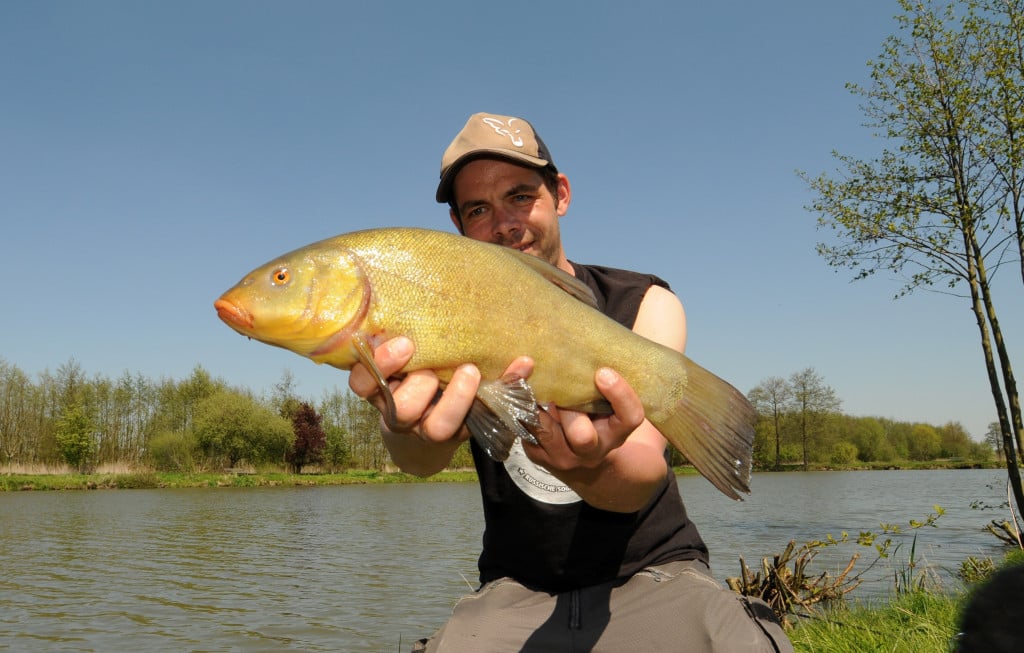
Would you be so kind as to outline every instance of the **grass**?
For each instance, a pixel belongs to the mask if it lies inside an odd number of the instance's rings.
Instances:
[[[801,621],[788,633],[795,651],[841,653],[874,653],[878,652],[901,653],[944,652],[950,650],[950,643],[957,629],[957,623],[964,596],[927,592],[916,592],[895,597],[888,603],[882,605],[842,604],[828,610],[820,616]]]

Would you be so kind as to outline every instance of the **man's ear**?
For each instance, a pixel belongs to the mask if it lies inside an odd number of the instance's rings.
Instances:
[[[570,183],[566,175],[562,173],[558,173],[558,181],[556,189],[557,193],[557,216],[564,216],[568,209],[572,195]]]

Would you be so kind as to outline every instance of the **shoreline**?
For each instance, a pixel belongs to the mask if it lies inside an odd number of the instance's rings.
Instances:
[[[427,478],[423,478],[397,471],[353,470],[334,473],[308,473],[298,474],[280,471],[223,470],[216,472],[196,472],[192,473],[158,472],[152,470],[82,473],[22,473],[11,471],[0,471],[0,492],[123,489],[143,489],[293,487],[334,486],[364,484],[477,482],[477,474],[473,469],[463,470],[446,470]],[[920,462],[902,461],[898,463],[884,463],[843,466],[825,465],[812,465],[805,471],[881,471],[967,469],[1004,469],[996,462],[980,463],[965,461],[936,461]],[[754,470],[758,473],[789,472],[804,471],[801,465],[791,465],[779,470]],[[699,474],[693,467],[673,467],[674,473],[678,476]]]

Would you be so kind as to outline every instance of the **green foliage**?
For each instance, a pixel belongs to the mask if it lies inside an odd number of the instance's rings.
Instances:
[[[837,442],[833,447],[830,462],[839,465],[847,465],[852,463],[858,459],[858,449],[853,443],[845,442]]]
[[[929,460],[937,458],[941,451],[941,440],[939,435],[933,427],[925,424],[915,424],[912,428],[911,436],[908,448],[909,457],[913,460]]]
[[[196,470],[195,455],[199,447],[195,437],[190,434],[171,432],[163,432],[152,438],[147,449],[148,463],[159,471],[188,473]]]
[[[468,440],[460,445],[456,450],[448,467],[450,469],[469,469],[474,467],[474,464],[469,441]]]
[[[93,440],[94,426],[92,420],[80,404],[76,403],[69,406],[58,420],[55,429],[55,437],[62,458],[68,465],[82,472],[88,466],[93,449]]]
[[[341,426],[325,426],[325,446],[322,453],[322,462],[328,469],[335,471],[343,469],[351,465],[352,459],[349,443],[350,439],[347,433]]]
[[[290,423],[274,411],[258,403],[250,397],[235,391],[221,390],[199,402],[195,412],[195,435],[200,448],[211,459],[224,461],[230,467],[234,467],[243,459],[255,464],[266,461],[283,461],[285,454],[291,446],[294,436]]]
[[[977,583],[983,580],[991,574],[995,570],[995,565],[991,557],[982,558],[980,559],[970,555],[966,560],[962,561],[958,570],[957,576],[968,585]]]

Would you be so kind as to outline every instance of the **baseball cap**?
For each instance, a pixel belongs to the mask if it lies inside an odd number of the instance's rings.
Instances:
[[[439,184],[436,193],[436,202],[447,203],[450,197],[452,182],[462,165],[472,159],[484,156],[495,156],[538,168],[554,166],[547,148],[530,123],[522,118],[485,113],[476,113],[469,118],[466,124],[446,150],[442,158]]]

